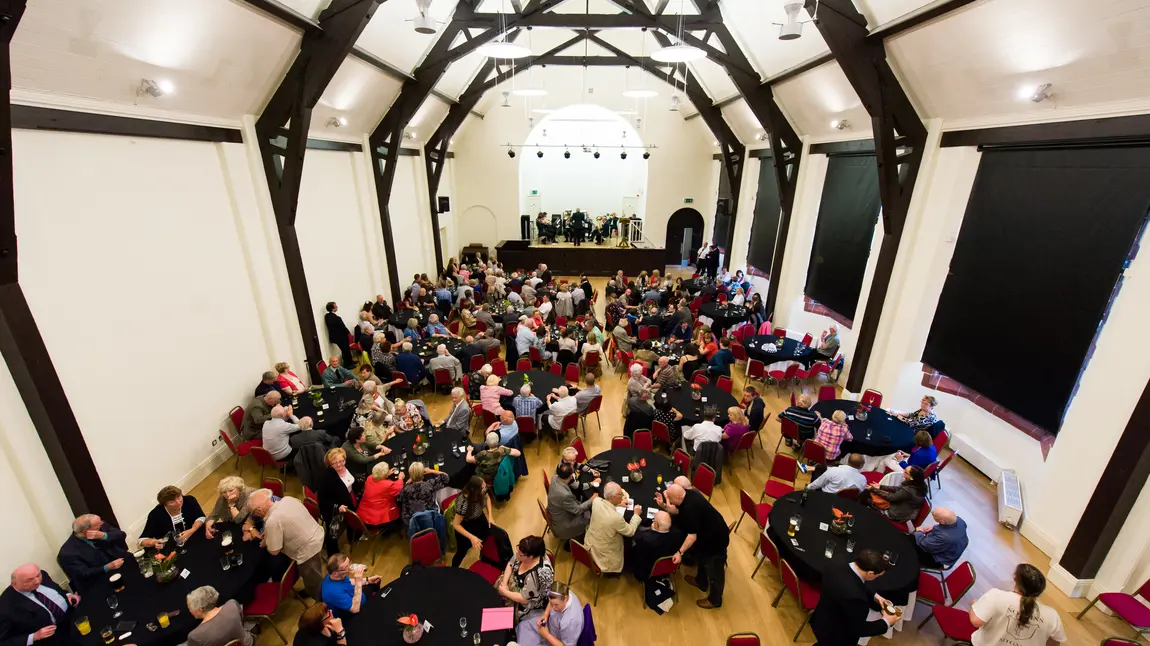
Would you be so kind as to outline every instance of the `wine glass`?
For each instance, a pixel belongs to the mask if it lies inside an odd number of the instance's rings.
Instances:
[[[467,634],[466,626],[467,627],[467,617],[462,617],[459,619],[459,623],[461,630],[461,637],[466,638]]]
[[[477,632],[473,634],[473,642],[474,646],[479,646],[481,642],[482,638],[480,633],[478,632]]]
[[[113,618],[118,618],[122,615],[122,611],[117,610],[118,606],[118,596],[112,595],[106,599],[108,607],[114,611]]]

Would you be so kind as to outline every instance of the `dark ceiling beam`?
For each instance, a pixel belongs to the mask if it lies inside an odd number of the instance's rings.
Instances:
[[[871,118],[877,161],[883,225],[883,237],[861,326],[858,330],[852,365],[846,386],[849,391],[860,392],[863,388],[867,371],[927,137],[927,130],[890,67],[882,40],[869,38],[865,19],[850,0],[823,0],[818,4],[817,27]],[[814,13],[815,0],[806,0],[807,13]]]
[[[679,28],[678,17],[620,13],[621,14],[583,14],[549,13],[538,12],[531,14],[525,13],[518,17],[512,14],[480,13],[465,21],[466,26],[473,28],[492,28],[502,26],[505,21],[508,29],[519,27],[559,28],[564,29],[636,29],[646,27],[659,27],[675,34]],[[713,28],[723,23],[714,14],[706,16],[683,16],[683,30],[701,30]]]
[[[868,40],[880,41],[897,35],[942,17],[956,10],[972,4],[979,0],[950,0],[934,5],[927,9],[883,26],[868,34]]]
[[[322,29],[319,23],[276,0],[242,0],[253,8],[304,32],[318,31]]]
[[[333,0],[318,18],[321,29],[305,32],[296,58],[255,125],[262,160],[306,356],[313,383],[319,383],[318,363],[323,357],[295,226],[300,188],[312,111],[382,0]]]
[[[523,14],[523,7],[520,0],[510,0],[510,4],[511,4],[514,11],[518,14]]]
[[[375,68],[395,80],[402,82],[414,80],[414,76],[395,67],[381,58],[357,46],[352,49],[350,54]],[[431,95],[440,100],[450,105],[455,105],[459,101],[433,88]],[[477,112],[472,112],[473,115],[483,119],[484,115]]]
[[[489,24],[473,24],[476,14],[469,7],[457,6],[453,19],[446,28],[464,29],[469,28],[482,28],[487,30],[481,34],[476,35],[457,46],[451,47],[454,35],[444,47],[437,47],[443,40],[442,36],[420,65],[421,68],[438,69],[441,65],[445,70],[447,65],[466,56],[499,36],[516,28],[533,26],[534,21],[545,15],[558,15],[544,13],[567,0],[532,0],[521,15],[497,14],[486,14],[493,18]],[[415,75],[419,77],[418,70]]]
[[[0,67],[5,98],[0,107],[0,353],[3,357],[73,515],[94,513],[117,525],[112,507],[51,357],[19,282],[12,151],[12,121],[10,92],[12,79],[10,44],[26,8],[27,0],[0,0],[0,37],[2,44]],[[6,402],[4,406],[13,406],[15,402]]]
[[[628,66],[636,64],[625,58],[617,56],[586,56],[569,55],[565,56],[552,56],[543,64],[561,66],[586,66],[590,67],[605,66]],[[650,61],[653,66],[657,67],[670,68],[672,64],[655,61],[648,56],[634,58],[644,61]]]
[[[670,1],[671,0],[660,0],[654,12],[657,15],[663,15]]]
[[[767,79],[764,84],[774,86],[787,81],[821,66],[835,61],[834,55],[829,51],[797,65]]]
[[[482,80],[477,77],[465,92],[461,94],[459,101],[464,102],[477,103],[484,93],[513,77],[526,71],[536,65],[547,65],[559,53],[585,40],[589,37],[587,33],[581,33],[540,55],[518,60],[504,69],[492,68]],[[490,75],[493,70],[495,72],[494,76]]]

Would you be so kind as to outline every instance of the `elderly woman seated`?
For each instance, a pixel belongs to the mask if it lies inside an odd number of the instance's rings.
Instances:
[[[185,599],[191,615],[202,622],[187,635],[187,646],[225,646],[235,641],[244,646],[252,646],[254,638],[243,626],[243,610],[237,601],[233,599],[219,605],[219,592],[211,586],[202,586],[191,591]]]
[[[180,488],[173,486],[166,486],[157,493],[158,504],[148,515],[139,543],[143,547],[154,547],[158,543],[162,545],[165,539],[170,534],[176,542],[186,541],[205,524],[206,518],[197,500],[192,495],[185,496]]]
[[[252,515],[247,506],[247,500],[249,495],[257,489],[246,486],[245,481],[240,476],[229,476],[220,480],[217,487],[219,496],[205,523],[205,536],[211,540],[216,534],[214,527],[216,523],[233,523],[242,525],[243,540],[247,541],[255,537],[253,530],[258,530],[262,528],[262,519]]]

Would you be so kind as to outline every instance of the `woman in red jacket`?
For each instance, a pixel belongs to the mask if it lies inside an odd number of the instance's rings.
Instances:
[[[356,512],[365,524],[375,529],[399,520],[401,512],[395,498],[404,486],[404,473],[391,468],[386,462],[380,461],[372,469],[371,476],[366,479],[364,491]]]
[[[295,373],[290,370],[290,365],[286,362],[279,362],[274,367],[278,375],[276,384],[286,391],[294,394],[301,393],[308,390],[306,385]]]

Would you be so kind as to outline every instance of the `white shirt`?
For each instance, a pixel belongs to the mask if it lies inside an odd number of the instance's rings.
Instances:
[[[697,452],[703,442],[720,442],[722,438],[722,428],[711,421],[705,421],[690,427],[684,428],[682,434],[684,439],[689,440],[694,440],[694,448]]]
[[[560,430],[562,425],[563,418],[570,414],[575,412],[577,408],[577,402],[574,396],[569,396],[558,399],[551,404],[548,410],[549,418],[549,423],[553,429]]]
[[[350,492],[351,488],[355,481],[354,475],[350,471],[345,468],[344,472],[341,474],[339,474],[340,479],[347,487]]]
[[[741,306],[745,304],[745,296],[742,294],[736,294],[732,300],[732,304]]]
[[[974,646],[1045,646],[1049,637],[1058,642],[1065,642],[1067,638],[1058,612],[1048,606],[1039,602],[1035,613],[1026,627],[1018,627],[1017,620],[1021,597],[1015,592],[996,589],[992,589],[977,600],[972,606],[972,610],[985,624],[974,633],[971,641]]]
[[[810,483],[809,488],[813,490],[820,490],[826,493],[833,494],[845,489],[853,488],[861,492],[866,490],[867,481],[860,471],[848,465],[840,465],[826,469],[820,476]]]
[[[553,308],[552,302],[548,301],[544,301],[538,308],[539,311],[544,319],[546,320]]]

